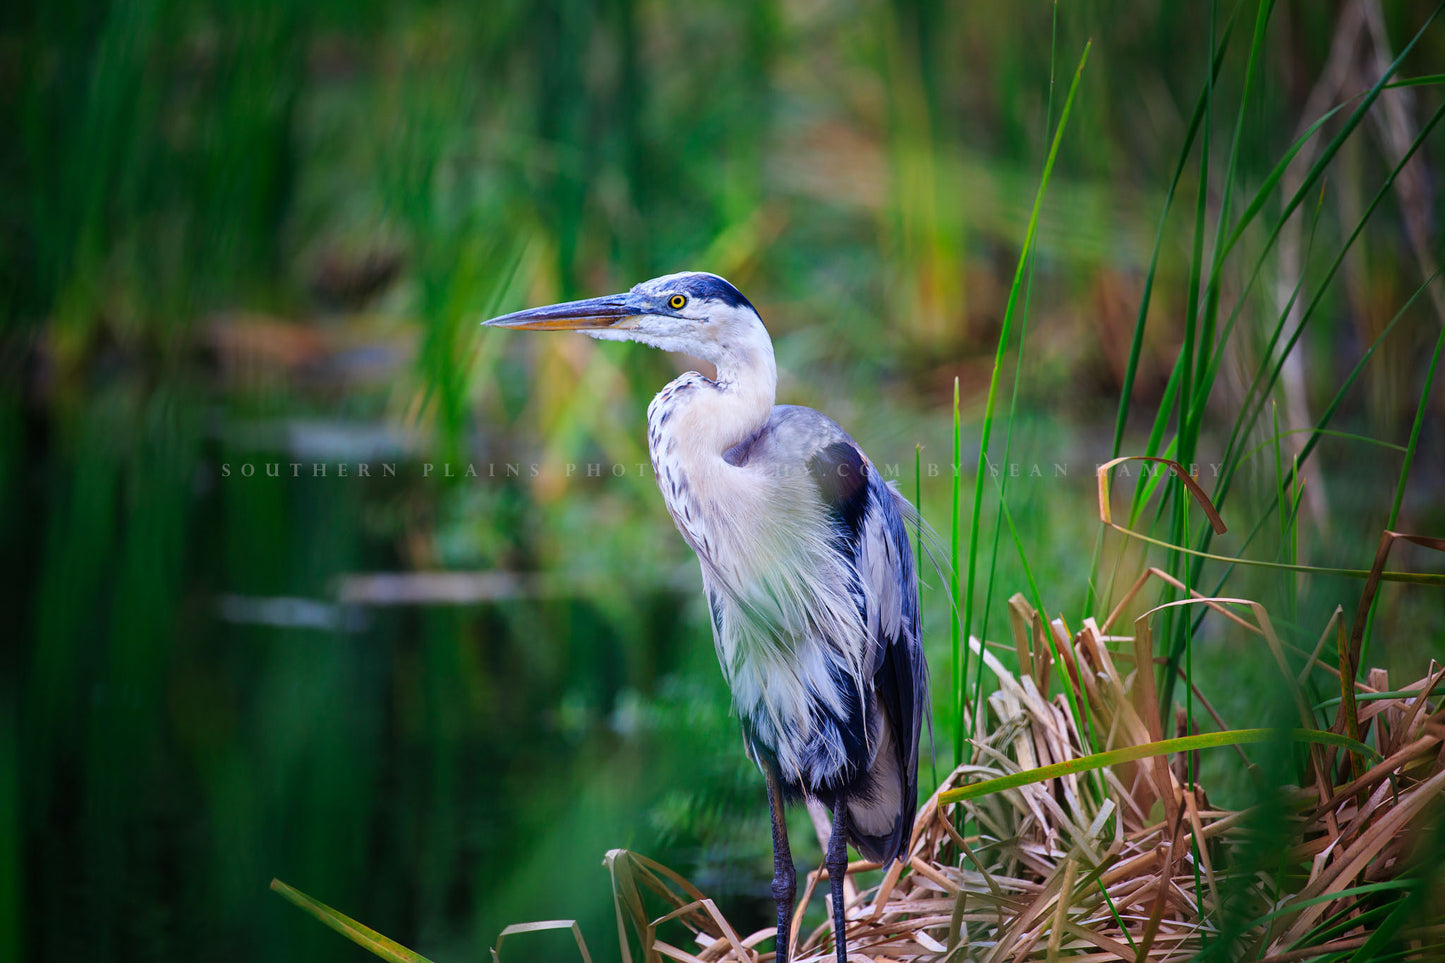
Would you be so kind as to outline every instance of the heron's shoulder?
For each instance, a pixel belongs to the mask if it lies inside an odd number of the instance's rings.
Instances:
[[[773,407],[767,421],[754,435],[728,450],[724,456],[732,465],[779,465],[806,468],[818,453],[835,445],[843,445],[857,451],[857,444],[835,421],[814,409],[793,405],[779,405]]]
[[[797,405],[777,405],[772,408],[769,420],[770,425],[796,432],[809,433],[828,440],[851,439],[847,432],[830,417],[815,409]]]

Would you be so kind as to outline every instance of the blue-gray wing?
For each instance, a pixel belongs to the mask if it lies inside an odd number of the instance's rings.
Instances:
[[[923,716],[928,704],[927,669],[920,638],[917,578],[906,521],[914,512],[905,499],[882,478],[851,438],[845,436],[818,449],[808,464],[832,516],[836,546],[856,575],[860,611],[870,647],[865,663],[865,676],[871,683],[869,735],[871,761],[849,793],[849,810],[853,842],[864,856],[884,864],[903,855],[911,836],[917,804],[917,764]]]
[[[814,626],[829,635],[826,648],[832,651],[828,691],[842,694],[841,699],[813,698],[808,738],[791,755],[801,761],[795,771],[784,767],[785,787],[796,772],[791,790],[809,792],[830,805],[842,794],[848,802],[850,838],[864,856],[884,864],[903,854],[910,839],[917,805],[917,762],[923,715],[929,703],[927,673],[919,631],[917,578],[907,524],[914,512],[839,425],[815,410],[794,406],[777,406],[759,433],[724,454],[730,464],[794,479],[800,468],[810,477],[825,516],[827,548],[822,582],[845,591],[856,607],[857,619],[833,620],[821,604]],[[709,598],[717,637],[726,639],[723,591],[710,584]],[[765,750],[770,740],[749,735],[755,750]],[[798,572],[800,585],[819,573]],[[812,557],[812,545],[797,557]],[[749,724],[747,710],[742,710],[745,731]],[[787,732],[772,738],[787,740]]]

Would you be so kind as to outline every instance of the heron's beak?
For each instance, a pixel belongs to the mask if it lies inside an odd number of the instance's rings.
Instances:
[[[625,319],[646,313],[645,309],[635,301],[630,294],[618,294],[523,310],[485,321],[484,325],[526,330],[580,330],[609,328]]]

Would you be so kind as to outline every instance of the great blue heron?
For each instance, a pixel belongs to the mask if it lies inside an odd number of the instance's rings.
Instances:
[[[773,831],[778,962],[788,959],[796,883],[785,824],[785,802],[807,795],[830,807],[834,823],[824,859],[830,881],[838,961],[846,961],[843,889],[849,840],[865,858],[885,865],[906,855],[915,817],[920,726],[928,701],[926,664],[920,641],[916,574],[905,521],[913,511],[842,428],[815,409],[775,404],[776,368],[771,340],[754,306],[728,281],[708,273],[679,273],[644,282],[626,293],[520,311],[484,323],[526,330],[575,330],[605,340],[632,340],[715,364],[715,380],[690,370],[664,387],[648,408],[648,442],[655,475],[672,518],[700,561],[717,653],[741,721],[748,753],[765,774]]]

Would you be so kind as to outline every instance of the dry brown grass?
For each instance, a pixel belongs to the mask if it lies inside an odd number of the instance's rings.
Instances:
[[[1135,660],[1152,652],[1147,612],[1130,636],[1110,636],[1090,619],[1072,638],[1017,597],[1010,606],[1022,675],[1016,678],[976,639],[969,641],[1000,681],[970,733],[975,759],[950,774],[921,808],[908,859],[849,899],[847,938],[852,960],[1179,960],[1193,958],[1212,943],[1229,947],[1221,958],[1282,963],[1362,948],[1401,895],[1414,844],[1439,813],[1445,778],[1445,711],[1437,697],[1445,671],[1433,663],[1420,679],[1395,689],[1382,670],[1373,670],[1335,710],[1334,729],[1372,743],[1380,755],[1371,766],[1332,746],[1307,745],[1309,779],[1278,791],[1284,814],[1273,823],[1259,810],[1232,811],[1211,805],[1203,786],[1191,783],[1186,758],[1155,756],[948,804],[939,793],[967,784],[1086,755],[1075,704],[1086,712],[1096,748],[1113,749],[1159,740],[1162,732],[1152,672],[1135,673]],[[639,942],[648,960],[761,961],[773,956],[756,948],[774,935],[771,927],[740,936],[713,902],[681,877],[635,853],[609,853],[624,957]],[[828,889],[822,868],[806,876],[795,923],[796,960],[832,960],[830,925],[800,931],[806,905]],[[1289,679],[1284,646],[1257,605],[1198,599],[1270,646]],[[1445,940],[1445,924],[1406,918],[1401,931],[1420,959],[1435,958]],[[657,934],[674,918],[685,924],[688,947],[669,943]],[[1056,655],[1074,692],[1048,694]],[[1264,788],[1270,781],[1237,745],[1242,767]],[[1316,716],[1295,684],[1303,725],[1314,727]],[[1195,696],[1221,730],[1226,726],[1199,693]],[[1279,866],[1261,867],[1266,851]],[[878,868],[858,862],[851,874]],[[1306,663],[1318,666],[1318,647]]]

